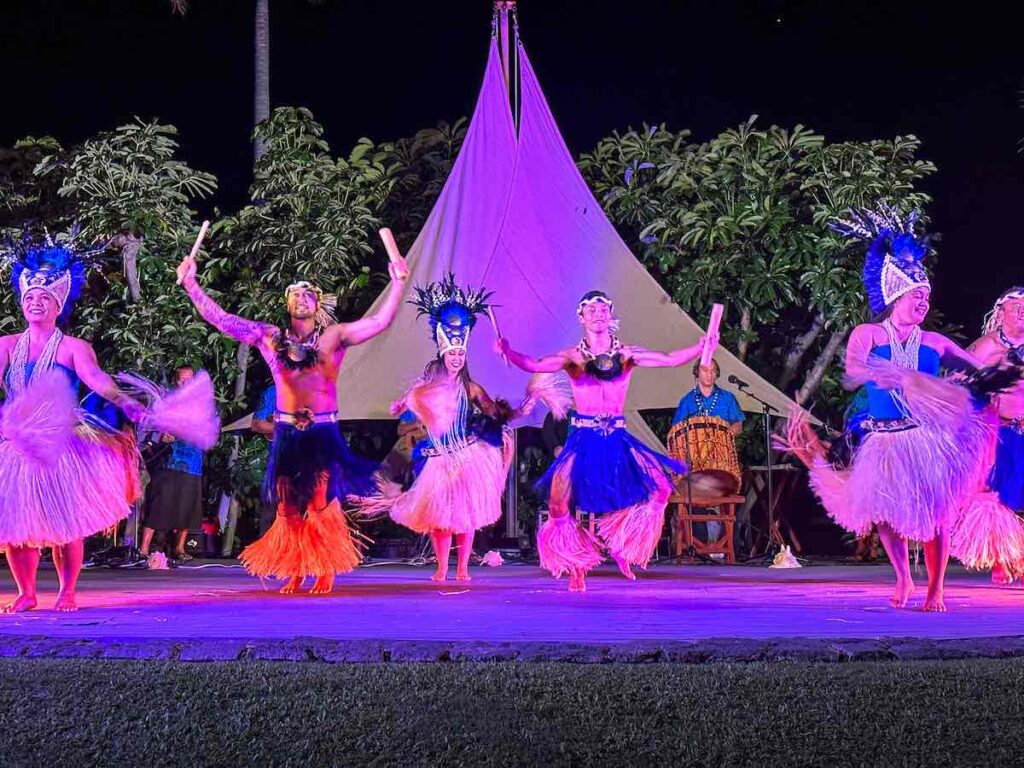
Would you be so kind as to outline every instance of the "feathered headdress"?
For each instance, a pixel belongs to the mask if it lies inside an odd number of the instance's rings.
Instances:
[[[1024,299],[1024,287],[1016,286],[1003,293],[995,303],[992,309],[984,318],[983,333],[987,335],[998,330],[1001,326],[999,311],[1007,301]]]
[[[7,240],[3,255],[4,263],[12,266],[11,276],[12,284],[19,300],[31,289],[40,288],[53,297],[60,310],[59,322],[65,322],[71,314],[74,303],[80,295],[86,280],[87,269],[98,261],[98,256],[107,248],[107,243],[98,246],[82,247],[76,242],[81,228],[76,225],[66,236],[54,238],[47,232],[41,242],[30,234],[26,232],[19,241]]]
[[[482,288],[475,290],[469,288],[463,289],[456,285],[453,273],[449,274],[446,278],[415,289],[416,297],[409,302],[418,308],[418,316],[427,315],[429,320],[431,335],[438,347],[438,354],[442,355],[450,349],[463,349],[467,348],[470,332],[476,322],[476,315],[487,312],[488,300],[492,294]]]
[[[913,228],[920,216],[920,211],[913,211],[904,217],[892,208],[884,204],[876,211],[865,209],[851,211],[849,218],[833,221],[828,225],[836,232],[869,243],[862,275],[872,313],[876,315],[881,313],[899,298],[917,287],[930,287],[929,279],[921,261],[929,250],[928,237],[918,238]]]

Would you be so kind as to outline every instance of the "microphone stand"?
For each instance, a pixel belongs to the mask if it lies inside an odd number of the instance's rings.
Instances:
[[[778,550],[776,546],[781,550],[781,542],[777,541],[774,511],[775,506],[771,446],[771,412],[778,413],[777,409],[749,390],[749,385],[731,375],[730,382],[746,395],[761,404],[764,425],[766,456],[767,498],[767,510],[768,532],[765,552],[759,560],[773,559]],[[781,540],[781,531],[777,535]]]

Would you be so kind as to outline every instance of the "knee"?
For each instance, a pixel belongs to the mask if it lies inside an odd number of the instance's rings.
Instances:
[[[564,517],[569,514],[569,509],[568,498],[560,495],[558,496],[553,495],[549,500],[549,516],[554,519]]]

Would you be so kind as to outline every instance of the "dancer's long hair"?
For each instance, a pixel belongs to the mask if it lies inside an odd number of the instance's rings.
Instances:
[[[447,368],[444,361],[443,357],[436,357],[425,366],[422,378],[425,383],[433,382],[448,374]],[[469,395],[469,387],[472,382],[468,366],[468,355],[467,360],[457,375]]]

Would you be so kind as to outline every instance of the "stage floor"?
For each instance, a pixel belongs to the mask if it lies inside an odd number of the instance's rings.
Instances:
[[[607,565],[591,577],[587,594],[569,594],[566,580],[554,580],[536,567],[509,564],[498,568],[475,567],[471,584],[430,582],[431,568],[388,564],[368,565],[338,579],[332,596],[280,596],[277,582],[262,583],[221,562],[159,571],[93,569],[82,574],[79,613],[61,614],[52,610],[56,577],[51,569],[41,572],[41,610],[0,617],[0,655],[189,658],[284,658],[341,660],[487,658],[670,660],[696,661],[741,658],[872,658],[1024,655],[1024,588],[992,586],[987,576],[952,567],[947,584],[947,614],[922,613],[924,572],[910,609],[893,609],[887,603],[892,577],[887,565],[817,564],[793,571],[751,566],[654,566],[629,583]],[[0,601],[14,596],[9,573],[0,571]]]

